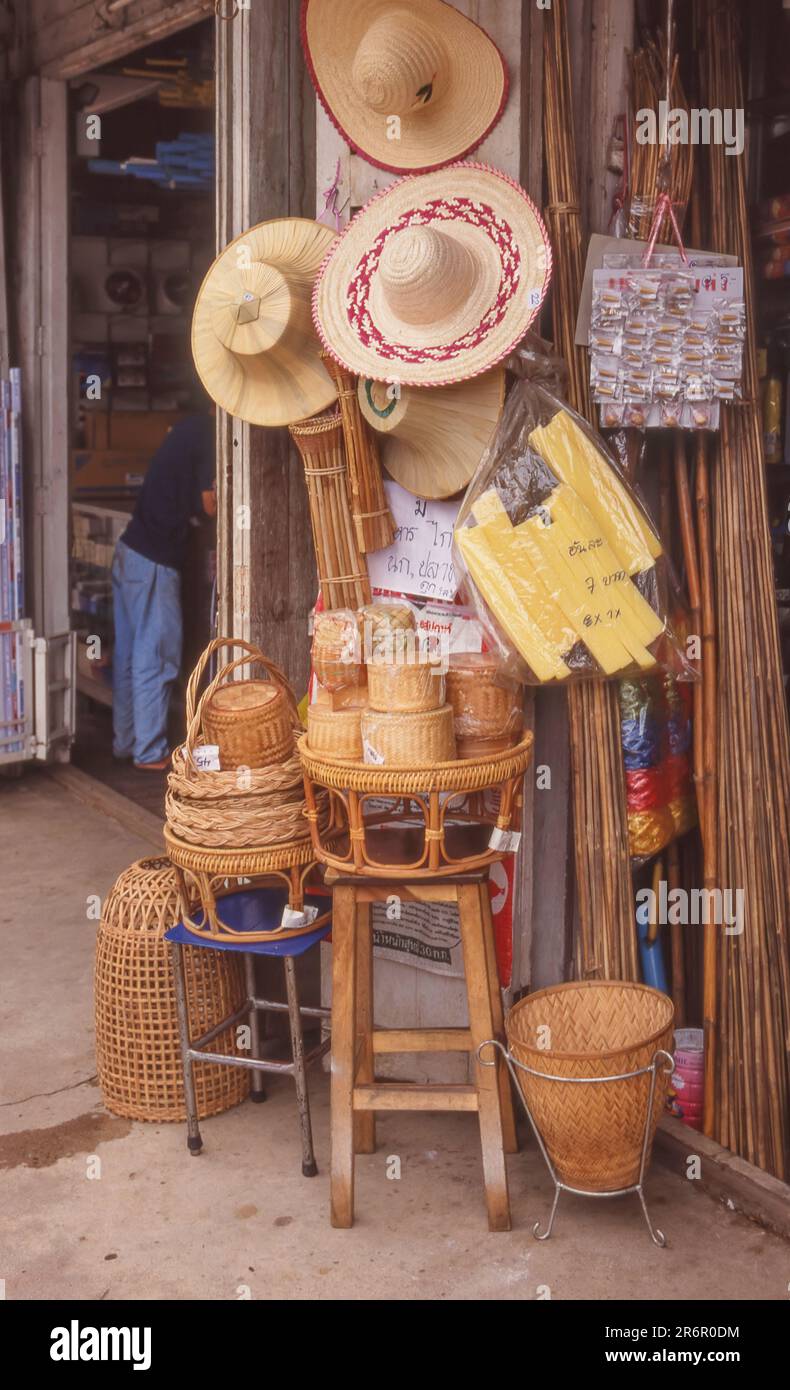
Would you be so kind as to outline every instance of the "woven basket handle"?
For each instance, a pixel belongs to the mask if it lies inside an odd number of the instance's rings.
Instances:
[[[194,748],[200,733],[203,709],[222,684],[226,684],[231,673],[247,665],[258,664],[265,669],[271,681],[282,690],[286,698],[293,726],[300,731],[303,727],[298,712],[296,698],[284,672],[255,646],[244,639],[232,638],[217,638],[210,643],[201,655],[188,683],[186,708],[187,726],[185,745],[191,763]],[[196,703],[197,690],[211,656],[222,647],[242,647],[246,654],[222,666]]]

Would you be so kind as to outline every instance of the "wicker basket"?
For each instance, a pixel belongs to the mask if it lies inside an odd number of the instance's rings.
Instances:
[[[414,611],[407,603],[381,603],[368,604],[358,611],[358,621],[364,659],[368,661],[374,656],[378,654],[390,659],[395,655],[393,644],[398,633],[416,633],[416,623]]]
[[[360,761],[363,755],[361,728],[362,707],[335,710],[312,705],[308,708],[307,723],[307,739],[312,752],[338,759]]]
[[[482,758],[487,758],[511,748],[518,742],[518,732],[497,738],[456,736],[457,755],[459,759]]]
[[[453,706],[457,739],[514,740],[518,735],[522,721],[523,688],[514,682],[497,683],[498,664],[495,658],[481,653],[460,653],[451,656],[446,677],[447,700]],[[510,746],[506,740],[500,747]]]
[[[617,1076],[650,1066],[656,1051],[672,1049],[674,1008],[669,997],[644,985],[610,981],[585,981],[560,985],[526,996],[511,1009],[505,1022],[508,1043],[513,1059],[539,1072],[569,1078]],[[596,1192],[622,1189],[638,1182],[651,1075],[647,1074],[605,1084],[575,1085],[516,1071],[528,1107],[560,1180],[569,1186]],[[648,1159],[657,1121],[663,1109],[669,1077],[663,1068],[658,1068],[647,1150]]]
[[[190,677],[187,695],[187,717],[190,727],[194,721],[202,732],[206,743],[218,745],[220,766],[224,770],[242,767],[258,768],[284,761],[294,753],[295,731],[302,728],[297,711],[295,698],[283,672],[256,648],[242,639],[215,639],[205,650]],[[196,696],[203,674],[212,655],[222,647],[241,648],[248,654],[221,667],[196,706]],[[240,668],[251,663],[262,665],[271,677],[266,681],[229,681],[230,676]]]
[[[425,654],[420,653],[415,661],[390,661],[374,658],[368,664],[368,701],[372,711],[400,713],[428,711],[441,708],[445,703],[445,683],[440,663],[432,660]]]
[[[97,936],[94,988],[97,1068],[104,1104],[114,1114],[135,1120],[158,1122],[186,1120],[182,1064],[169,945],[164,942],[164,932],[180,918],[176,873],[165,858],[140,860],[122,873],[107,898]],[[187,979],[191,1036],[201,1035],[238,1008],[245,997],[242,963],[238,954],[185,947],[184,960]],[[194,1070],[198,1112],[201,1117],[216,1115],[244,1101],[250,1090],[250,1073],[246,1069],[196,1063]],[[238,1055],[234,1028],[219,1036],[215,1048],[231,1055]]]
[[[366,684],[366,671],[361,655],[361,643],[355,613],[350,610],[319,612],[315,617],[312,647],[312,662],[314,671],[320,685],[330,692],[339,691],[349,687],[360,687]]]
[[[294,727],[288,722],[290,748],[281,762],[259,767],[242,766],[210,771],[196,766],[196,752],[205,739],[202,713],[204,701],[211,691],[210,685],[203,700],[197,701],[197,692],[204,669],[213,652],[226,643],[220,638],[206,649],[191,676],[187,691],[187,736],[185,744],[174,751],[166,796],[166,819],[173,834],[183,842],[211,849],[243,849],[303,842],[309,838],[299,761],[293,745]],[[220,680],[226,668],[215,679]]]
[[[414,878],[446,876],[482,868],[502,858],[503,849],[491,845],[492,827],[504,832],[519,828],[524,774],[532,758],[532,734],[525,730],[520,743],[509,751],[484,760],[448,761],[428,766],[377,767],[360,763],[343,762],[315,754],[304,736],[298,746],[304,772],[306,798],[315,859],[340,873],[385,878]],[[331,816],[323,828],[320,817],[321,796],[329,791]]]
[[[371,710],[364,711],[360,719],[364,762],[378,765],[423,766],[450,761],[456,757],[452,707],[444,705],[438,708],[413,713],[387,713]]]

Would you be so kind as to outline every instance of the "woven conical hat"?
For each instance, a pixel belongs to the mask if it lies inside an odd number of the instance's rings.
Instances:
[[[495,366],[518,344],[537,313],[550,281],[552,257],[547,234],[539,213],[524,190],[503,173],[483,165],[459,163],[434,173],[404,178],[377,195],[357,214],[331,249],[317,279],[312,303],[315,325],[329,353],[355,374],[405,385],[445,385],[473,377]]]
[[[192,352],[197,372],[208,394],[231,415],[255,425],[282,426],[310,416],[332,404],[337,391],[320,358],[320,346],[310,317],[310,300],[317,271],[336,235],[330,228],[308,219],[286,218],[260,223],[229,244],[210,267],[197,296],[192,325]]]
[[[426,172],[460,158],[478,146],[500,118],[507,99],[508,79],[505,63],[495,44],[480,27],[443,0],[302,0],[302,31],[307,63],[320,100],[344,139],[371,163],[395,172]]]
[[[494,433],[501,413],[504,396],[505,370],[496,368],[470,381],[430,390],[402,386],[394,397],[393,388],[369,378],[359,379],[358,397],[362,414],[378,434],[380,459],[392,478],[409,491],[421,497],[439,499],[450,497],[466,487]]]

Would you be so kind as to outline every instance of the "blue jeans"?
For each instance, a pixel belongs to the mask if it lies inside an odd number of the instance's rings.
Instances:
[[[112,570],[115,640],[113,656],[113,752],[116,757],[132,756],[137,763],[157,762],[167,755],[168,747],[166,732],[170,694],[180,669],[182,642],[182,619],[180,597],[180,575],[176,570],[154,563],[119,541],[116,547]]]

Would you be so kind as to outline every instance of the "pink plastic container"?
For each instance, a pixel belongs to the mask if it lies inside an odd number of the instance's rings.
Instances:
[[[696,1129],[701,1129],[704,1100],[704,1058],[702,1029],[689,1028],[675,1030],[675,1070],[670,1086],[676,1095],[671,1109],[684,1123]]]

